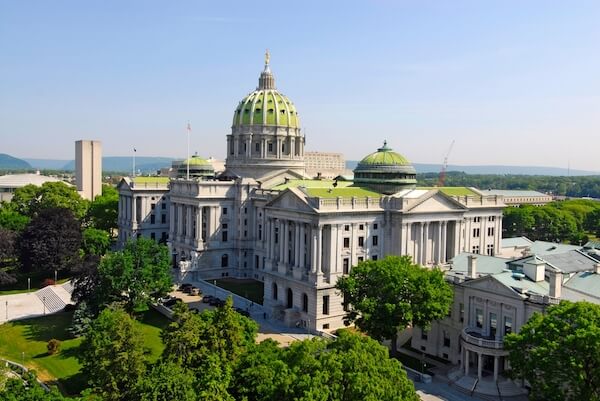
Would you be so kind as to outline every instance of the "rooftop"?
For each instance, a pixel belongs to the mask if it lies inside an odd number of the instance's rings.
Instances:
[[[501,248],[526,247],[530,247],[533,243],[532,241],[525,237],[521,236],[522,237],[503,238],[501,241]]]
[[[168,184],[170,180],[170,178],[169,177],[159,176],[137,176],[133,178],[133,182],[136,184]]]
[[[335,181],[333,180],[305,180],[296,179],[292,180],[288,180],[286,183],[280,184],[270,189],[277,190],[283,190],[289,188],[305,187],[306,188],[332,188]],[[353,184],[352,182],[342,181],[338,181],[337,186],[339,188],[347,187]]]
[[[11,188],[17,188],[25,186],[31,184],[39,186],[46,182],[63,182],[68,185],[71,185],[58,178],[30,173],[28,174],[14,174],[4,175],[0,176],[0,187]]]
[[[344,198],[359,197],[363,197],[380,198],[382,195],[379,193],[364,188],[351,186],[343,187],[339,187],[333,188],[317,188],[319,187],[306,188],[305,191],[308,195],[312,197],[327,198],[336,198],[340,197]]]
[[[484,195],[499,195],[507,197],[548,197],[549,195],[536,191],[526,190],[504,190],[489,189],[485,190],[478,190]]]
[[[437,189],[447,195],[452,196],[474,196],[479,197],[480,195],[471,189],[467,187],[419,187],[416,189],[426,190]]]
[[[543,256],[555,253],[563,253],[568,251],[581,249],[583,247],[579,246],[543,241],[536,241],[531,244],[530,251],[532,254],[541,255]]]

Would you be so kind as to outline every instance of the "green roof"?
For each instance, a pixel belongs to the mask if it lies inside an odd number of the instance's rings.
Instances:
[[[138,176],[133,178],[133,182],[139,184],[160,183],[168,184],[170,180],[170,178],[169,177],[159,176]]]
[[[419,187],[416,189],[426,190],[437,189],[447,195],[452,196],[473,196],[480,197],[480,195],[475,192],[467,187]]]
[[[292,101],[286,96],[273,89],[266,89],[264,90],[257,90],[249,94],[241,100],[234,113],[233,125],[265,125],[282,126],[296,128],[300,128],[300,123],[297,110]]]
[[[387,146],[387,142],[384,142],[384,145],[375,152],[370,154],[361,160],[358,167],[373,166],[373,165],[394,166],[410,166],[411,164],[408,159],[396,152],[392,151],[392,149]]]
[[[380,198],[382,195],[379,193],[361,187],[347,186],[349,187],[325,188],[307,188],[306,191],[310,197],[327,198],[336,198],[340,197],[344,198],[359,197],[365,197]]]
[[[303,187],[308,188],[331,188],[334,182],[333,180],[290,180],[286,183],[280,184],[271,189],[278,190],[283,190],[289,188]],[[348,187],[348,186],[352,185],[352,182],[344,181],[338,181],[338,188]]]
[[[182,162],[181,166],[185,166],[189,163],[190,166],[210,166],[212,167],[211,163],[204,159],[198,156],[192,156],[191,158],[187,159]]]

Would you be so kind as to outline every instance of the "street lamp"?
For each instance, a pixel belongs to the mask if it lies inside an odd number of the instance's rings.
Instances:
[[[6,311],[5,311],[6,313],[6,321],[8,321],[8,301],[6,301],[5,303],[6,309],[5,307]]]
[[[31,278],[28,278],[28,291],[31,291]]]
[[[215,287],[215,297],[217,297],[217,289],[216,280],[213,280],[213,283]]]
[[[57,270],[54,270],[54,283],[57,284]]]

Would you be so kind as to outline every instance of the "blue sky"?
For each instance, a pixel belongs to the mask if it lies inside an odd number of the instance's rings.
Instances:
[[[271,64],[278,88],[295,102],[307,134],[307,150],[342,151],[348,159],[358,159],[380,146],[383,140],[414,162],[440,162],[452,140],[456,142],[449,160],[451,164],[492,164],[557,166],[600,171],[600,23],[600,1],[303,1],[299,2],[265,1],[55,1],[0,0],[0,152],[22,157],[73,159],[75,139],[87,138],[103,140],[105,155],[129,155],[135,145],[139,155],[184,157],[186,150],[186,123],[192,122],[192,148],[204,156],[224,157],[226,138],[237,102],[256,87],[266,47],[272,52]]]

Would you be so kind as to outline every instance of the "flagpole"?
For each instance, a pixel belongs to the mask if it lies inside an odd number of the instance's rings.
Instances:
[[[132,177],[135,177],[136,174],[135,169],[135,159],[136,153],[136,149],[134,146],[133,151],[133,162],[132,173]]]
[[[189,180],[189,169],[190,149],[190,138],[191,126],[189,122],[188,121],[187,130],[187,156],[186,160],[187,168],[187,180]]]

